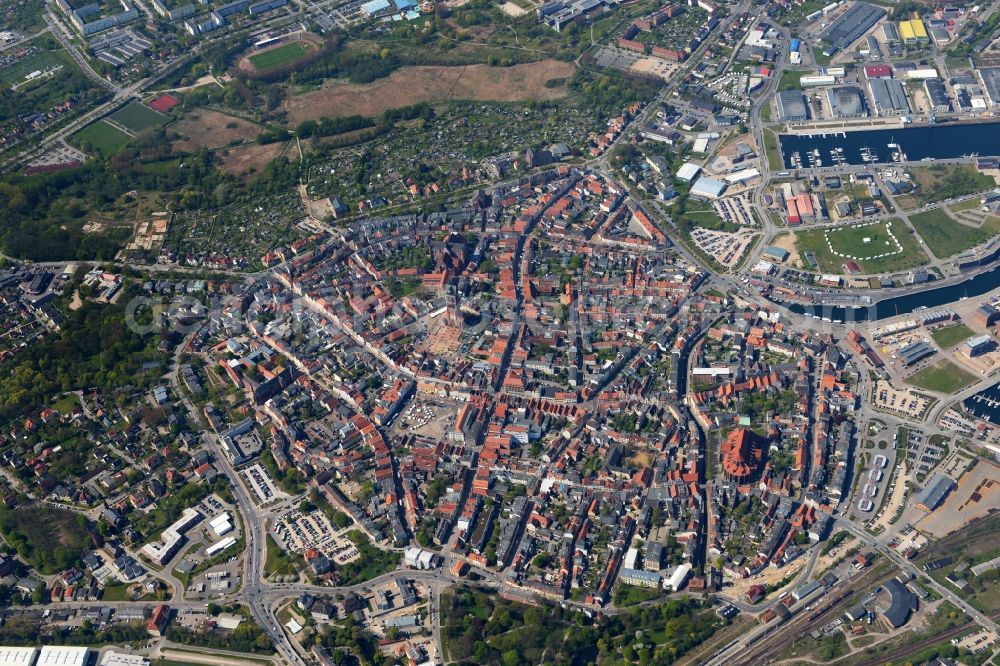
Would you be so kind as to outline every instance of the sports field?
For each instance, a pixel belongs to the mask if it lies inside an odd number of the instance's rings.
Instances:
[[[893,218],[891,228],[884,222],[855,226],[847,226],[829,230],[809,230],[795,233],[795,245],[798,253],[812,252],[818,261],[820,272],[842,273],[844,264],[850,261],[857,262],[864,274],[874,274],[908,268],[926,263],[928,258],[920,248],[917,240],[907,226],[900,220]]]
[[[109,116],[110,119],[134,133],[165,124],[168,118],[161,114],[138,102],[132,102]]]
[[[115,153],[132,138],[129,135],[104,120],[101,120],[86,127],[72,136],[75,142],[82,146],[89,146],[103,154],[108,155]]]
[[[264,71],[293,63],[303,57],[312,47],[307,42],[297,41],[286,44],[249,56],[249,61],[257,71]]]

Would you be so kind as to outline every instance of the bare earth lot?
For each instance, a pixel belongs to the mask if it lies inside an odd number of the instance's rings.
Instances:
[[[1000,467],[987,460],[978,460],[976,465],[960,478],[958,486],[935,511],[921,519],[916,525],[921,531],[926,532],[937,538],[941,538],[978,518],[984,517],[994,511],[1000,497]]]
[[[226,149],[221,157],[221,168],[239,178],[249,179],[262,170],[275,158],[282,154],[288,144],[280,142],[263,145],[251,143]],[[299,158],[297,152],[292,145],[286,154],[290,161],[295,161]]]
[[[528,100],[554,100],[566,95],[565,87],[546,88],[545,83],[550,80],[570,77],[576,69],[572,63],[550,59],[507,67],[495,67],[481,64],[464,66],[418,66],[401,68],[385,78],[363,85],[329,81],[320,89],[291,97],[284,105],[290,124],[294,126],[302,120],[353,115],[376,116],[386,110],[423,102],[435,103],[451,100],[467,100],[509,102]]]
[[[254,139],[262,131],[259,127],[250,122],[208,109],[198,109],[185,114],[180,120],[168,127],[168,135],[180,137],[172,143],[173,152],[192,152],[205,148],[212,148],[226,145],[235,141]]]

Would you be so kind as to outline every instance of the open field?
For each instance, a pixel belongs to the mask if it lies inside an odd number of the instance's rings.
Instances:
[[[5,541],[17,551],[25,561],[45,575],[56,573],[78,560],[80,550],[88,544],[91,538],[86,518],[70,511],[39,504],[0,512],[0,527]]]
[[[900,220],[891,220],[894,239],[889,234],[887,224],[883,222],[855,227],[842,227],[832,231],[814,230],[795,232],[795,246],[798,253],[811,252],[815,255],[821,272],[834,273],[844,273],[843,264],[849,261],[857,262],[865,274],[872,274],[900,270],[926,263],[928,259],[907,227]],[[890,254],[880,258],[878,254]]]
[[[510,67],[494,67],[481,64],[455,67],[433,66],[402,67],[387,77],[368,84],[355,84],[332,81],[318,89],[290,97],[284,105],[290,125],[295,125],[305,120],[354,115],[377,116],[386,110],[424,102],[436,103],[454,100],[467,100],[509,102],[528,100],[554,100],[566,95],[565,86],[546,87],[546,81],[570,77],[576,69],[571,63],[549,59]]]
[[[278,143],[260,145],[252,143],[226,149],[222,151],[220,168],[240,178],[249,178],[263,170],[272,160],[284,152],[289,143]],[[289,160],[295,162],[298,158],[298,153],[292,145],[286,154]]]
[[[131,139],[126,133],[104,120],[100,120],[87,126],[73,135],[77,143],[83,146],[89,146],[103,154],[110,155],[117,151]]]
[[[913,167],[912,172],[913,179],[918,188],[916,192],[895,198],[903,209],[912,209],[932,203],[989,189],[997,185],[992,177],[981,174],[971,165],[940,165],[925,167]]]
[[[177,152],[194,152],[203,148],[214,148],[232,143],[255,138],[261,131],[260,127],[246,120],[208,109],[199,108],[184,114],[181,119],[169,127],[169,135],[176,138],[172,143],[172,151]]]
[[[809,72],[802,71],[786,70],[782,74],[779,84],[779,90],[783,91],[788,90],[799,90],[801,86],[800,81],[803,75],[809,74]]]
[[[910,221],[921,237],[934,254],[940,258],[952,256],[979,244],[1000,232],[1000,219],[988,217],[978,229],[953,220],[941,207],[909,216]]]
[[[860,226],[850,226],[830,230],[827,235],[834,251],[856,256],[863,257],[898,251],[898,246],[887,226],[883,224]]]
[[[161,114],[138,102],[132,102],[109,116],[108,118],[134,133],[165,124],[168,118]]]
[[[296,62],[316,47],[308,41],[294,41],[255,54],[248,57],[249,61],[258,72],[264,71]]]
[[[931,332],[931,336],[938,345],[943,349],[947,349],[956,345],[965,340],[973,335],[973,331],[963,324],[957,324],[935,330]]]
[[[948,394],[952,394],[974,382],[976,377],[948,360],[942,360],[919,371],[906,380],[909,384],[932,391]]]
[[[264,569],[264,573],[265,577],[269,578],[273,575],[290,576],[297,579],[296,559],[302,560],[294,555],[286,552],[275,542],[272,536],[268,533],[267,538],[266,559]]]
[[[56,51],[42,51],[17,60],[4,66],[0,73],[0,86],[6,89],[16,85],[20,87],[28,82],[27,75],[37,71],[43,71],[64,66],[72,63],[71,59],[64,51],[58,50]],[[39,85],[45,78],[38,77]]]

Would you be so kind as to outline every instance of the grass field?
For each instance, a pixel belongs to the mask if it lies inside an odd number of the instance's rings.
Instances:
[[[973,331],[963,324],[958,324],[937,329],[931,332],[931,336],[938,345],[943,349],[947,349],[960,343],[973,335]]]
[[[695,226],[700,228],[731,233],[738,232],[740,228],[738,224],[728,223],[719,216],[711,205],[693,200],[688,200],[685,211],[682,216],[691,222]]]
[[[794,90],[798,90],[801,86],[800,81],[801,77],[809,73],[800,71],[787,70],[782,73],[779,84],[779,91]]]
[[[821,230],[802,231],[795,234],[795,246],[800,255],[811,251],[816,257],[821,272],[842,273],[844,262],[851,261],[858,263],[864,273],[872,274],[900,270],[927,263],[927,258],[906,226],[900,220],[890,220],[896,243],[890,238],[886,224],[882,223],[855,228],[845,227],[828,233]],[[862,258],[853,259],[837,256],[835,252]],[[896,253],[885,257],[876,257],[877,254]],[[866,237],[870,242],[864,243]],[[830,242],[828,246],[827,235]]]
[[[1000,220],[994,217],[988,217],[980,228],[976,228],[960,223],[948,216],[942,208],[930,210],[910,216],[910,222],[933,253],[940,258],[952,256],[979,244],[1000,232]]]
[[[107,601],[128,601],[132,598],[129,592],[129,586],[125,584],[116,584],[107,586],[103,589],[102,600]]]
[[[131,131],[137,133],[147,129],[165,124],[168,119],[167,117],[138,102],[132,102],[109,116],[109,118]]]
[[[897,240],[885,224],[880,223],[872,225],[841,227],[830,231],[827,235],[834,251],[863,258],[875,255],[896,252],[901,248]],[[895,225],[894,232],[899,230],[899,225]]]
[[[976,379],[973,374],[960,368],[950,361],[942,360],[912,375],[907,381],[911,385],[931,391],[947,394],[952,394],[973,383]]]
[[[269,577],[272,575],[293,576],[297,576],[297,569],[295,561],[295,556],[285,552],[275,541],[272,536],[268,533],[266,544],[266,556],[264,570],[265,577]]]
[[[61,414],[65,415],[69,415],[78,407],[80,407],[80,400],[78,395],[74,393],[68,393],[52,404],[52,408]]]
[[[959,212],[976,209],[982,205],[980,197],[973,197],[964,201],[948,206],[948,209],[953,212]]]
[[[776,134],[772,131],[765,128],[762,132],[765,153],[767,158],[769,169],[773,172],[777,172],[783,170],[784,165],[782,164],[779,146],[779,142]]]
[[[286,44],[249,56],[249,60],[256,70],[263,71],[291,64],[302,58],[312,48],[306,42],[297,41]]]
[[[115,153],[131,139],[129,135],[108,123],[103,119],[86,127],[72,136],[78,144],[90,147],[105,155],[109,155]]]
[[[820,47],[813,47],[813,51],[814,59],[817,65],[823,66],[827,65],[831,62],[832,58],[823,54],[823,49]]]

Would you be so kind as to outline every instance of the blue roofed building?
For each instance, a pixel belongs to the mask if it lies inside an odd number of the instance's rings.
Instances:
[[[929,512],[934,510],[956,486],[955,482],[950,478],[941,474],[936,474],[915,497],[914,504],[918,509]]]
[[[724,192],[727,186],[727,182],[707,177],[701,177],[695,183],[690,191],[690,195],[704,198],[713,199],[720,197]]]
[[[764,250],[763,254],[768,258],[783,262],[788,258],[789,252],[783,248],[771,245]]]
[[[361,5],[362,10],[370,17],[381,16],[391,11],[393,7],[389,0],[370,0]]]

